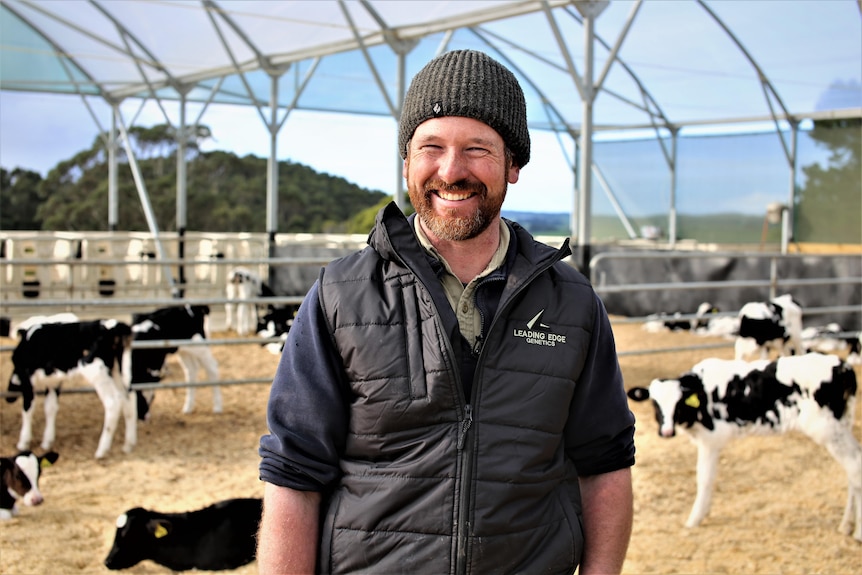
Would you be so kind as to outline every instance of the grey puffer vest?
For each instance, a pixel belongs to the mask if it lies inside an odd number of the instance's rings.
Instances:
[[[330,264],[320,276],[320,302],[338,352],[343,358],[352,396],[351,417],[339,485],[329,497],[322,528],[320,571],[336,573],[409,574],[572,573],[578,564],[583,545],[577,472],[564,453],[569,407],[590,340],[596,311],[593,292],[584,278],[559,260],[569,254],[567,247],[557,251],[536,242],[515,224],[519,251],[479,358],[471,397],[464,402],[453,341],[457,327],[443,295],[409,224],[393,203],[381,212],[365,250]]]

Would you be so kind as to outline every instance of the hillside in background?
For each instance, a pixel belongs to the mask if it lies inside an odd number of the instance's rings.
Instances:
[[[109,204],[107,155],[101,138],[97,137],[92,146],[51,169],[45,178],[35,172],[18,169],[0,171],[0,230],[98,231],[107,230],[109,225]],[[189,139],[186,169],[187,193],[187,230],[221,232],[265,232],[267,208],[267,159],[249,155],[242,157],[225,151],[199,152],[198,143],[209,136],[208,128],[200,127],[198,133]],[[277,230],[281,232],[349,232],[350,222],[356,215],[386,199],[384,192],[364,189],[340,177],[320,173],[307,166],[280,160],[278,168],[278,197]],[[130,129],[132,146],[156,223],[161,231],[177,231],[177,144],[168,126]],[[116,230],[145,231],[149,229],[146,215],[126,154],[119,154]]]
[[[107,156],[102,135],[90,147],[51,169],[45,178],[33,171],[0,169],[0,230],[100,231],[109,229],[109,205]],[[862,119],[818,121],[808,136],[830,154],[824,167],[818,163],[801,167],[806,183],[796,189],[793,210],[794,242],[862,244],[862,196],[859,192],[862,160]],[[187,216],[184,228],[188,231],[217,232],[266,232],[267,200],[267,159],[249,155],[242,157],[225,151],[200,152],[200,143],[211,137],[209,127],[199,126],[186,143]],[[368,233],[378,208],[391,200],[384,192],[362,188],[340,177],[320,173],[302,164],[281,160],[278,166],[277,233]],[[170,126],[129,129],[131,144],[157,225],[161,231],[177,231],[177,143]],[[678,206],[677,238],[716,243],[773,243],[781,241],[781,225],[765,224],[763,216],[732,212],[733,206],[709,213]],[[126,231],[148,231],[147,217],[125,153],[119,153],[117,216],[114,229]],[[624,194],[630,200],[623,204],[634,236],[650,236],[647,231],[657,230],[660,239],[668,239],[668,221],[666,213],[642,214],[655,211],[657,204],[631,200],[631,194]],[[569,214],[504,211],[504,215],[515,220],[536,235],[570,236]],[[592,215],[590,233],[593,243],[630,239],[631,234],[615,214],[599,213]],[[608,212],[597,204],[593,211]]]
[[[761,216],[734,214],[684,215],[678,215],[677,228],[677,239],[696,239],[701,242],[714,243],[758,243],[762,240],[763,220]],[[570,236],[569,226],[570,216],[566,213],[535,213],[503,210],[503,216],[519,223],[535,235]],[[630,239],[626,229],[615,215],[595,215],[591,222],[591,237],[597,242]],[[668,219],[663,213],[631,219],[632,226],[639,237],[643,237],[644,228],[651,227],[658,228],[661,233],[660,238],[667,241]],[[772,225],[767,228],[766,242],[780,242],[780,227]]]

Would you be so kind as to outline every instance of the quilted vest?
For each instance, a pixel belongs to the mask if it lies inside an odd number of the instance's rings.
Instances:
[[[564,438],[570,403],[586,355],[596,310],[589,282],[560,260],[569,253],[567,248],[556,251],[535,241],[515,224],[519,251],[477,363],[472,396],[464,401],[454,344],[454,314],[440,314],[448,303],[406,219],[393,203],[380,213],[366,249],[328,265],[320,277],[320,302],[336,347],[344,362],[352,399],[349,433],[342,461],[342,479],[327,501],[322,528],[320,567],[323,573],[472,573],[572,573],[579,561],[583,545],[577,471],[564,454]]]

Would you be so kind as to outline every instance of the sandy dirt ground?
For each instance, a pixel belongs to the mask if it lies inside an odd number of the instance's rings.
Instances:
[[[104,411],[94,394],[68,393],[61,397],[56,448],[61,458],[44,473],[41,485],[46,502],[38,508],[23,508],[19,517],[0,523],[0,575],[86,574],[108,573],[103,563],[113,540],[117,515],[136,505],[167,512],[194,510],[229,497],[261,497],[263,489],[257,475],[259,437],[266,431],[264,410],[269,388],[265,383],[224,387],[224,413],[213,414],[210,389],[198,389],[196,411],[188,416],[181,413],[184,389],[159,390],[150,422],[139,426],[139,443],[131,455],[121,452],[122,430],[118,432],[110,455],[103,462],[93,459]],[[712,511],[700,528],[688,529],[682,527],[695,496],[695,447],[684,437],[660,439],[649,403],[630,405],[637,418],[637,463],[633,470],[635,497],[634,531],[624,570],[628,574],[857,574],[862,566],[862,545],[836,531],[846,498],[846,474],[826,452],[802,435],[746,438],[730,445],[722,455]],[[620,357],[627,386],[646,385],[652,378],[676,376],[707,356],[731,357],[731,347],[716,349]],[[213,345],[223,379],[271,378],[278,359],[257,345]],[[688,334],[648,334],[635,324],[616,324],[615,328],[620,352],[717,342]],[[20,423],[20,401],[10,405],[3,400],[0,404],[0,449],[3,455],[14,454]],[[166,569],[147,560],[125,571],[137,575],[167,573]],[[12,367],[9,352],[0,355],[0,380],[4,389]],[[35,414],[34,436],[41,437],[43,420],[41,400]],[[168,381],[181,381],[180,366],[171,359]],[[230,573],[257,574],[254,562]],[[855,433],[859,438],[862,402],[857,402]],[[2,345],[14,345],[14,340],[0,339]],[[216,332],[214,339],[234,335]]]

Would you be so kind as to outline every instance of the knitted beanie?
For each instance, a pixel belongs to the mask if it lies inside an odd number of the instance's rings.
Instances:
[[[526,106],[523,92],[513,73],[483,52],[471,50],[458,50],[445,53],[427,63],[414,77],[406,93],[399,123],[399,148],[402,159],[406,159],[407,145],[418,125],[431,118],[450,116],[460,116],[476,119],[488,125],[498,132],[512,153],[515,165],[522,167],[530,160],[530,137],[527,125]]]

